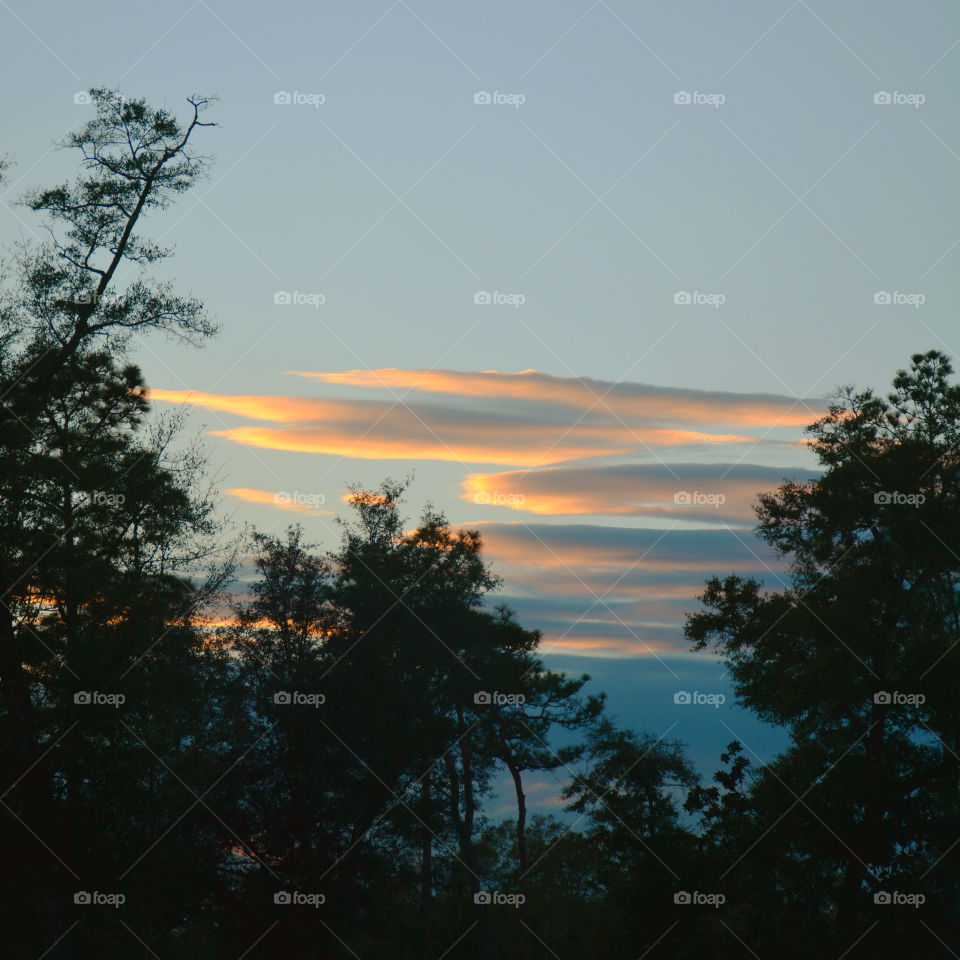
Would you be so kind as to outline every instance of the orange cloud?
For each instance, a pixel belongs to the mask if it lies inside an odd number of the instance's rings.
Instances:
[[[628,419],[639,417],[670,422],[680,421],[707,424],[734,424],[742,426],[800,426],[808,424],[826,411],[826,403],[819,399],[799,399],[767,394],[738,394],[726,392],[662,387],[636,383],[603,381],[585,377],[559,377],[531,370],[509,373],[492,370],[479,372],[428,369],[412,370],[381,368],[373,370],[351,370],[339,372],[288,371],[295,375],[333,384],[375,388],[399,389],[497,399],[505,398],[561,405],[577,411],[594,411]]]
[[[586,656],[619,658],[626,656],[634,657],[655,654],[677,654],[678,644],[662,640],[650,641],[644,639],[620,638],[600,635],[589,637],[559,637],[552,639],[548,636],[544,637],[541,646],[542,651]]]
[[[304,426],[283,429],[251,426],[212,431],[215,435],[258,448],[298,452],[330,454],[365,459],[439,460],[466,463],[485,463],[534,467],[577,459],[627,454],[641,446],[678,446],[686,444],[725,444],[748,443],[754,438],[735,435],[719,435],[692,431],[651,428],[630,432],[636,444],[629,444],[631,438],[614,429],[606,431],[587,427],[575,431],[557,427],[555,439],[545,436],[543,425],[521,424],[479,424],[474,436],[437,425],[436,429],[415,417],[406,418],[401,408],[387,423],[370,425],[364,434],[334,426]],[[390,425],[404,420],[406,429],[392,436]]]
[[[313,399],[256,395],[230,395],[214,394],[200,391],[149,389],[149,399],[156,401],[187,404],[255,419],[277,422],[290,422],[313,419],[322,414],[322,402]]]
[[[774,442],[738,432],[715,429],[719,424],[737,420],[770,427],[780,421],[789,422],[787,398],[763,398],[618,384],[609,386],[615,403],[594,403],[595,393],[583,385],[588,381],[558,378],[530,372],[522,374],[458,374],[440,371],[422,371],[437,394],[460,386],[461,392],[442,399],[411,401],[396,399],[293,397],[154,389],[150,395],[155,401],[186,404],[269,424],[227,426],[216,434],[253,447],[368,459],[422,459],[528,467],[546,466],[577,460],[649,454],[651,448],[691,448]],[[330,383],[364,386],[377,382],[373,373],[390,374],[398,385],[417,383],[413,371],[348,372],[343,374],[316,374]],[[560,512],[560,503],[535,509]]]
[[[613,466],[551,467],[545,469],[470,474],[463,482],[462,499],[481,505],[497,505],[541,515],[603,515],[668,517],[679,520],[715,523],[753,523],[757,491],[776,487],[788,472],[793,477],[806,479],[815,475],[810,471],[745,464],[622,464]]]
[[[225,491],[229,494],[251,503],[265,504],[282,509],[303,513],[315,516],[332,515],[330,511],[319,509],[319,503],[324,502],[321,495],[285,491],[273,492],[250,488],[232,488]]]

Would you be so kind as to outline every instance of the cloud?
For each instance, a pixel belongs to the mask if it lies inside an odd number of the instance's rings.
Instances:
[[[754,427],[805,425],[826,412],[826,402],[819,398],[801,399],[769,394],[750,394],[663,387],[627,382],[612,382],[583,377],[560,377],[529,370],[513,373],[494,371],[475,372],[429,369],[412,370],[382,368],[373,370],[351,370],[339,372],[289,371],[295,375],[331,384],[406,390],[499,400],[504,398],[565,407],[571,411],[604,411],[612,417],[706,424],[724,424]]]
[[[309,398],[301,398],[255,395],[227,395],[188,390],[169,390],[150,388],[148,397],[154,401],[191,405],[242,416],[253,419],[277,422],[291,422],[313,419],[323,414],[322,402]]]
[[[282,491],[276,492],[266,491],[253,488],[229,488],[226,493],[248,502],[260,504],[266,504],[280,509],[303,513],[314,516],[328,516],[332,515],[331,511],[320,509],[319,504],[323,502],[322,496],[297,492]]]
[[[495,571],[506,578],[500,598],[516,611],[521,624],[543,631],[544,650],[582,655],[619,656],[656,655],[686,651],[689,647],[681,632],[686,614],[698,609],[697,598],[709,576],[750,575],[778,588],[787,569],[783,560],[748,531],[723,529],[632,529],[585,524],[471,523],[483,535],[484,551]]]
[[[541,515],[609,515],[664,518],[718,524],[752,524],[754,517],[753,506],[758,491],[775,487],[788,475],[793,479],[809,479],[818,475],[815,471],[748,464],[665,464],[658,463],[605,466],[573,466],[492,473],[475,473],[464,478],[462,499],[481,505],[497,505]]]
[[[542,568],[561,567],[576,570],[606,570],[622,572],[626,568],[675,576],[685,571],[728,573],[740,573],[773,567],[782,570],[782,563],[773,551],[749,532],[724,529],[652,529],[580,524],[508,523],[482,522],[461,524],[480,531],[487,551],[503,569],[512,571],[533,564]]]
[[[685,615],[696,609],[705,578],[736,573],[780,585],[785,563],[748,531],[756,492],[777,486],[784,478],[805,479],[816,475],[810,470],[772,464],[804,462],[796,450],[802,435],[798,428],[823,413],[824,403],[765,394],[738,394],[552,376],[531,371],[515,373],[391,369],[301,373],[301,384],[329,396],[290,396],[154,390],[154,401],[185,404],[216,412],[219,437],[255,447],[370,460],[441,461],[463,463],[461,503],[473,503],[471,524],[483,533],[487,558],[506,581],[501,597],[517,610],[521,622],[544,633],[544,650],[598,656],[659,655],[688,649],[681,632]],[[317,503],[239,486],[230,492],[244,501],[320,515]],[[491,522],[488,504],[510,506],[512,522]],[[550,517],[595,518],[595,523],[542,522]]]
[[[671,448],[754,443],[757,437],[639,423],[626,425],[601,412],[572,420],[568,409],[533,405],[519,411],[512,402],[489,409],[433,403],[410,404],[366,399],[334,399],[218,394],[189,391],[153,390],[150,397],[161,402],[183,403],[250,419],[286,424],[282,427],[248,425],[212,431],[216,435],[257,448],[337,455],[365,459],[422,459],[518,466],[537,466],[587,458],[634,455],[653,447]]]

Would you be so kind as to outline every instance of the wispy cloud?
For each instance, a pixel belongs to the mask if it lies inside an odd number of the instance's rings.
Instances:
[[[609,515],[673,519],[712,524],[753,523],[753,507],[758,491],[773,488],[788,476],[793,479],[810,479],[818,474],[808,470],[762,466],[754,464],[654,464],[554,467],[537,470],[471,474],[464,479],[462,499],[481,505],[502,506],[541,515]]]
[[[296,492],[282,491],[274,492],[251,488],[229,488],[225,492],[235,497],[251,503],[264,504],[281,509],[316,516],[327,516],[332,515],[331,511],[321,509],[318,505],[318,497],[308,495],[301,495]]]
[[[443,461],[462,464],[460,511],[468,504],[467,523],[483,532],[486,556],[505,578],[504,597],[525,624],[543,630],[545,650],[602,656],[652,655],[686,650],[681,627],[709,575],[734,573],[769,580],[782,574],[784,563],[749,532],[757,491],[775,488],[786,477],[801,480],[817,475],[809,468],[776,465],[802,463],[800,427],[823,413],[822,403],[772,395],[724,393],[557,377],[530,371],[515,373],[389,369],[299,374],[324,396],[290,396],[154,390],[152,399],[216,411],[218,437],[259,448],[366,460]],[[321,517],[320,504],[280,492],[238,486],[227,492],[248,503]],[[595,518],[595,523],[556,523],[559,517]]]
[[[473,523],[481,531],[487,556],[492,560],[494,570],[505,577],[503,599],[517,612],[521,621],[542,630],[544,649],[581,655],[638,656],[683,652],[690,649],[682,634],[684,616],[695,609],[708,576],[752,576],[775,585],[786,570],[784,562],[768,547],[756,541],[748,531],[725,529],[632,529],[591,524],[521,523]]]
[[[442,393],[452,396],[515,400],[566,407],[570,411],[602,410],[611,416],[652,421],[721,424],[755,427],[776,424],[787,426],[804,425],[824,413],[826,403],[820,398],[800,399],[768,394],[748,394],[663,387],[627,382],[612,382],[583,377],[560,377],[532,370],[510,373],[491,370],[479,372],[430,369],[416,370],[381,368],[374,370],[352,370],[339,372],[289,371],[293,374],[327,383],[372,388],[406,389],[428,393]]]
[[[602,458],[655,459],[657,449],[681,452],[685,457],[713,447],[752,447],[796,442],[796,425],[810,421],[817,411],[810,402],[769,395],[746,395],[655,387],[639,384],[608,384],[583,378],[561,378],[529,371],[518,374],[389,370],[299,374],[335,387],[373,389],[377,396],[321,397],[233,394],[157,389],[150,394],[155,401],[186,404],[257,422],[214,431],[217,435],[252,447],[370,459],[435,460],[532,468]],[[763,436],[787,428],[790,436]],[[763,428],[763,433],[743,433],[743,429]]]

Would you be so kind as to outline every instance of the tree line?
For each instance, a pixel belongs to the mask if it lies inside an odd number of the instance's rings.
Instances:
[[[949,955],[960,941],[960,709],[958,705],[960,393],[948,357],[936,351],[914,355],[886,396],[847,387],[808,432],[823,474],[759,495],[757,535],[784,558],[789,574],[776,588],[737,575],[710,579],[684,630],[692,646],[726,661],[740,703],[789,733],[789,746],[770,763],[757,763],[744,743],[731,742],[709,784],[696,773],[681,744],[620,725],[588,678],[550,670],[539,654],[540,635],[493,601],[498,586],[477,531],[458,530],[429,506],[411,529],[403,512],[405,482],[351,490],[338,548],[322,554],[294,526],[279,537],[256,531],[237,544],[220,525],[201,447],[185,442],[177,416],[151,417],[147,385],[129,354],[138,336],[157,330],[197,344],[217,330],[198,301],[155,279],[153,266],[170,254],[142,232],[147,219],[191,188],[209,163],[196,147],[210,101],[190,97],[187,119],[110,90],[94,89],[94,118],[64,142],[80,156],[77,178],[24,198],[49,228],[47,242],[18,246],[2,275],[0,344],[0,916],[4,953],[15,960],[111,958],[510,958],[761,957]],[[547,772],[562,781],[562,816],[530,815],[525,797],[532,781]],[[233,597],[227,623],[211,624],[209,612]],[[243,555],[253,558],[243,593],[234,589]],[[496,798],[511,800],[512,816],[494,816]]]

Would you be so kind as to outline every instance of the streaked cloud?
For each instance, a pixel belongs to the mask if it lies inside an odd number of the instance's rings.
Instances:
[[[540,404],[552,404],[580,412],[603,410],[614,417],[706,424],[724,424],[753,427],[772,426],[802,426],[823,414],[826,402],[819,398],[800,399],[768,394],[746,394],[653,386],[639,383],[602,381],[586,377],[560,377],[531,370],[509,373],[492,370],[479,372],[430,369],[410,370],[391,368],[373,370],[352,370],[339,372],[289,371],[295,375],[331,384],[376,388],[397,389],[499,400],[505,398]]]
[[[302,388],[325,394],[292,396],[153,390],[153,401],[188,405],[216,413],[216,436],[255,448],[366,460],[441,461],[461,464],[455,526],[478,527],[484,536],[486,555],[505,580],[502,599],[516,609],[521,622],[544,633],[544,649],[584,656],[660,656],[687,650],[681,628],[708,576],[735,573],[777,583],[785,565],[748,530],[757,491],[776,487],[784,478],[811,478],[799,428],[823,413],[823,403],[765,394],[738,394],[560,377],[529,371],[515,373],[388,369],[300,373]],[[328,514],[318,505],[275,491],[240,486],[228,492],[248,503],[316,516]],[[511,522],[501,522],[489,505],[509,507]],[[594,518],[597,522],[557,523],[560,518]]]
[[[225,492],[235,497],[251,503],[264,504],[281,509],[316,516],[330,516],[332,512],[320,508],[319,504],[323,502],[322,498],[311,494],[303,494],[296,491],[280,491],[274,492],[251,488],[229,488]]]
[[[600,466],[569,466],[540,469],[471,474],[463,482],[463,499],[479,505],[497,505],[541,515],[607,515],[666,518],[715,524],[754,522],[753,506],[758,491],[775,487],[788,476],[793,479],[810,479],[818,474],[809,470],[742,464],[653,463]]]
[[[480,410],[476,404],[404,403],[367,399],[333,399],[217,394],[189,391],[155,390],[150,393],[153,400],[191,405],[249,419],[285,424],[281,427],[247,425],[212,431],[216,435],[257,448],[337,455],[365,459],[439,460],[517,466],[539,466],[588,458],[637,455],[650,449],[757,443],[758,437],[641,423],[625,424],[601,411],[571,419],[569,408],[531,404],[520,410],[512,400]]]
[[[316,399],[258,395],[228,395],[188,390],[167,390],[151,388],[148,392],[150,400],[180,404],[185,404],[259,420],[278,422],[291,422],[314,419],[324,414],[323,406]]]
[[[753,576],[776,587],[786,570],[783,560],[746,530],[720,529],[635,529],[587,524],[511,523],[469,524],[479,529],[494,570],[505,577],[502,600],[517,611],[520,622],[543,631],[545,649],[571,654],[614,657],[674,654],[689,649],[681,633],[685,615],[695,610],[706,579],[713,575]]]
[[[563,567],[579,571],[595,569],[623,572],[625,568],[676,575],[684,571],[738,573],[772,567],[779,570],[783,566],[773,551],[755,539],[750,532],[721,529],[655,529],[585,524],[481,522],[463,524],[481,532],[487,550],[504,569],[523,567],[533,562],[540,567]]]

